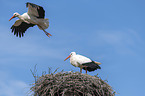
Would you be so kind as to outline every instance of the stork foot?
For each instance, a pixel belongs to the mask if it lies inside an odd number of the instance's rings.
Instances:
[[[53,36],[49,33],[46,33],[46,34],[48,37]]]

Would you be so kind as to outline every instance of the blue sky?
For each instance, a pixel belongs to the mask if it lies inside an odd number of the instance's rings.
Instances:
[[[103,69],[88,73],[88,74],[92,75],[96,75],[98,73],[100,77],[104,80],[108,79],[108,82],[118,94],[115,96],[144,96],[145,82],[144,70],[145,66],[144,62],[145,62],[145,11],[144,0],[42,0],[18,0],[1,0],[0,3],[1,4],[0,27],[1,31],[0,40],[1,47],[0,48],[0,76],[1,74],[0,83],[0,96],[29,96],[29,92],[30,84],[34,83],[34,79],[30,71],[37,63],[37,73],[40,77],[43,71],[47,71],[50,66],[52,69],[52,71],[59,67],[58,72],[64,69],[64,71],[79,71],[79,69],[71,65],[68,60],[64,62],[64,59],[68,56],[71,51],[75,51],[77,53],[88,57],[93,60],[98,61],[102,63],[101,68]],[[40,31],[37,26],[34,27],[27,30],[23,38],[18,38],[14,36],[11,32],[10,28],[16,19],[11,20],[9,23],[9,20],[15,11],[21,14],[28,11],[27,10],[25,3],[30,2],[43,6],[46,12],[46,18],[49,18],[50,23],[50,27],[46,30],[52,34],[52,37],[48,38],[41,29]]]

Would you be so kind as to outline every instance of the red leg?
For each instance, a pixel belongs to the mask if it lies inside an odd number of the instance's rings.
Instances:
[[[86,72],[87,75],[87,66],[85,66]]]
[[[37,24],[45,33],[48,37],[52,36],[52,35],[44,30],[41,26]]]
[[[46,33],[46,34],[48,37],[53,36],[49,33]]]
[[[82,66],[80,66],[80,73],[82,73]]]

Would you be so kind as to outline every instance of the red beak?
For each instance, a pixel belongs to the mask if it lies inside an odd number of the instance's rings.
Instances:
[[[16,17],[14,16],[12,16],[9,20],[9,21],[14,18]]]
[[[70,55],[63,61],[65,61],[72,56]]]

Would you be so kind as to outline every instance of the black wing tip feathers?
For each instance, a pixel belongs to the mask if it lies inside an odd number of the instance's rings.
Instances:
[[[26,4],[26,6],[27,8],[29,3],[30,4],[28,1]]]
[[[11,32],[15,34],[13,35],[17,35],[15,36],[20,38],[23,37],[25,32],[21,32],[21,29],[20,29],[15,26],[13,26],[11,27],[12,31]]]
[[[27,2],[26,5],[27,8],[29,3],[32,7],[41,7],[41,6],[38,5],[33,3]],[[43,8],[44,7],[42,7],[42,8]]]
[[[28,8],[28,4],[32,5],[36,5],[36,4],[28,2],[27,1],[26,5]]]
[[[37,6],[38,6],[38,5],[28,2],[27,1],[26,6],[27,8],[29,3],[32,7]]]
[[[39,15],[40,16],[36,18],[44,18],[45,16],[45,11],[42,6],[37,5],[29,2],[27,2],[26,5],[27,8],[29,3],[32,7],[37,8],[37,10]]]
[[[12,30],[12,34],[13,32],[15,36],[16,34],[16,37],[20,37],[20,38],[24,36],[25,31],[30,27],[33,27],[35,25],[30,23],[31,24],[28,24],[24,22],[23,22],[18,26],[14,26],[14,24],[11,28]]]

